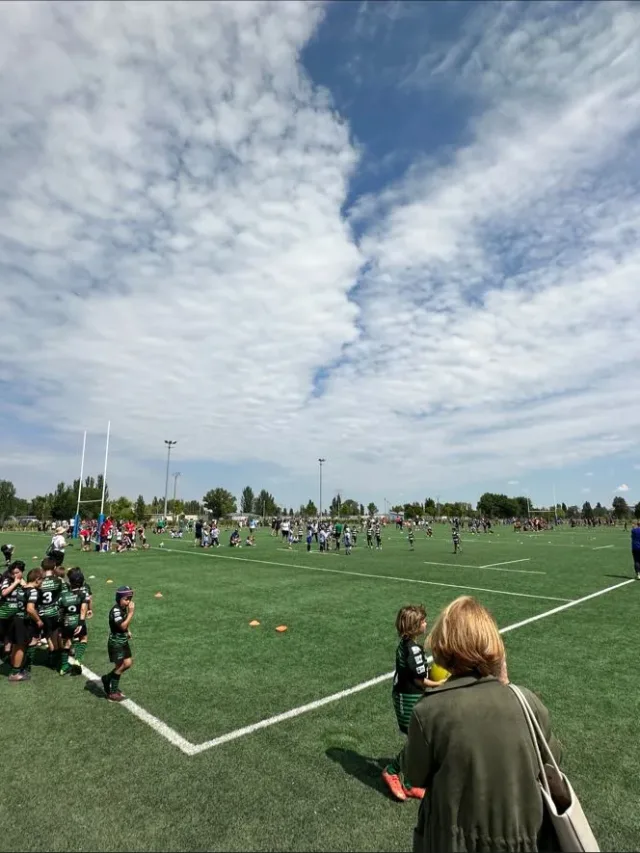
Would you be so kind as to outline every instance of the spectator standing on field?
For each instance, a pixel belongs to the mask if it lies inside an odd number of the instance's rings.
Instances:
[[[428,790],[421,804],[413,841],[413,853],[458,853],[462,851],[521,851],[559,850],[558,842],[544,810],[538,779],[538,765],[533,743],[522,708],[515,694],[509,688],[504,645],[493,617],[479,602],[467,595],[455,600],[444,609],[428,638],[434,661],[452,674],[450,678],[416,703],[410,721],[402,768],[414,786]],[[555,758],[559,761],[561,748],[552,734],[547,709],[531,691],[521,687]]]
[[[640,520],[637,520],[631,532],[632,557],[633,557],[636,579],[640,580]]]
[[[66,528],[62,526],[56,528],[49,547],[47,554],[50,557],[54,560],[57,567],[62,566],[64,562],[65,549],[67,545],[64,535]]]

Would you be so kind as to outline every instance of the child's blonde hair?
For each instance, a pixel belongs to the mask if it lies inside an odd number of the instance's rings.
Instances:
[[[400,609],[397,614],[395,625],[397,632],[400,637],[404,637],[413,638],[420,633],[422,623],[426,618],[426,610],[424,605],[409,605]]]
[[[498,678],[505,653],[504,644],[496,623],[489,611],[473,597],[461,596],[449,604],[439,616],[427,640],[436,663],[453,673],[458,674],[477,672],[482,676],[492,675]]]

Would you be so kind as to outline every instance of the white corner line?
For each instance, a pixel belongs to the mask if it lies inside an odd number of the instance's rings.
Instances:
[[[192,756],[282,722],[299,716],[382,683],[390,679],[394,673],[389,672],[338,692],[230,732],[199,744],[193,744],[169,726],[130,699],[126,699],[119,704],[188,756]],[[637,581],[632,578],[577,599],[570,600],[559,606],[500,629],[501,634],[507,633],[605,594]],[[84,677],[93,682],[100,684],[100,677],[87,667],[82,666],[82,673]],[[475,589],[446,584],[436,584],[458,588]],[[226,558],[242,560],[242,558],[230,557]],[[429,656],[428,663],[433,660]],[[492,593],[496,590],[486,590]],[[323,571],[335,571],[327,569]]]
[[[285,712],[233,731],[195,746],[191,754],[196,754],[240,738],[276,724],[299,716],[382,683],[392,678],[394,671],[371,679],[349,688],[290,710]],[[500,633],[504,634],[568,609],[617,589],[630,583],[637,583],[633,578],[567,603],[500,629]],[[431,663],[433,657],[428,657],[426,662]]]
[[[595,551],[599,550],[608,549],[614,549],[614,544],[611,544],[607,545],[594,547],[591,549]]]
[[[566,602],[570,599],[533,594],[514,592],[489,588],[482,588],[465,584],[448,583],[425,580],[421,579],[360,572],[316,566],[305,566],[298,564],[280,562],[216,554],[196,554],[196,556],[208,557],[212,559],[222,559],[306,570],[312,572],[328,573],[396,582],[401,582],[473,591],[485,592],[494,594],[543,600]],[[180,549],[171,549],[163,548],[163,553],[195,553],[184,551]]]
[[[149,726],[155,731],[183,752],[188,755],[194,754],[195,746],[173,729],[130,699],[126,699],[118,704],[120,704],[133,715]],[[101,677],[83,665],[82,668],[82,675],[88,680],[96,683],[101,686]]]

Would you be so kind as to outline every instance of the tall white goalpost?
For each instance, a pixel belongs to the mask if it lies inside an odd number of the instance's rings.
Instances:
[[[98,520],[98,543],[99,541],[99,532],[104,519],[104,506],[106,490],[106,482],[108,458],[110,433],[110,420],[107,426],[105,457],[101,498],[82,501],[82,492],[85,460],[87,431],[85,430],[83,436],[80,475],[76,511],[74,519],[73,537],[78,539],[81,520],[81,505],[92,503],[100,503],[100,512]]]

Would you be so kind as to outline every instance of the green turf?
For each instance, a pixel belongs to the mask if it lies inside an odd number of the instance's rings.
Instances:
[[[152,550],[115,556],[71,551],[66,564],[81,564],[95,591],[95,606],[85,664],[97,673],[107,672],[106,617],[116,586],[126,582],[136,589],[137,608],[133,626],[134,669],[123,677],[121,687],[137,703],[195,745],[391,671],[396,641],[392,624],[398,607],[409,602],[425,602],[431,621],[445,603],[472,586],[494,591],[475,592],[504,627],[563,604],[543,597],[575,599],[631,577],[628,535],[619,530],[568,530],[529,537],[499,527],[493,536],[463,537],[464,552],[454,558],[446,528],[437,526],[432,541],[419,534],[412,554],[403,535],[387,530],[381,552],[368,552],[361,536],[352,556],[307,554],[303,545],[290,552],[266,532],[259,533],[257,549],[202,551],[187,541],[166,541],[162,551],[151,536]],[[1,850],[409,850],[417,803],[392,803],[379,784],[380,765],[400,748],[387,682],[190,757],[120,706],[110,704],[83,678],[61,678],[43,667],[35,667],[31,683],[13,685],[0,678],[0,726],[4,777],[14,791],[51,793],[52,807],[29,810],[30,821],[4,820]],[[551,710],[554,727],[565,747],[567,768],[604,849],[635,849],[640,835],[634,776],[640,761],[640,746],[634,732],[637,717],[636,656],[640,634],[636,612],[640,587],[633,584],[505,634],[511,678],[536,690]],[[48,540],[44,536],[10,534],[17,556],[36,566]],[[476,567],[516,560],[498,571]],[[285,634],[274,632],[279,623],[289,626]]]

